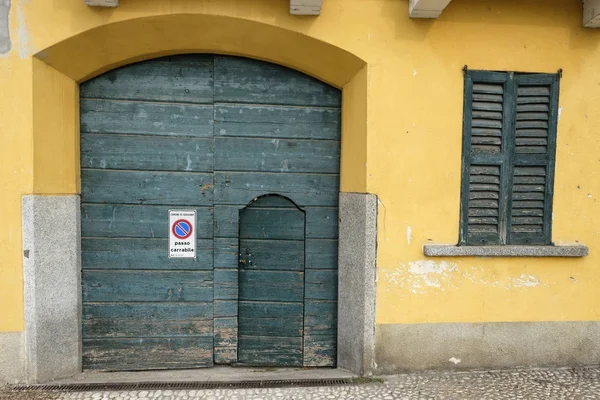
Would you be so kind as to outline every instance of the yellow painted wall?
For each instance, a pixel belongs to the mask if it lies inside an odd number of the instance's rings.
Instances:
[[[599,320],[600,281],[598,247],[600,144],[600,32],[581,27],[581,3],[573,0],[454,0],[439,20],[409,20],[407,0],[326,0],[320,17],[290,17],[287,0],[122,0],[118,9],[90,9],[80,0],[12,0],[10,23],[13,48],[9,54],[0,56],[0,295],[0,331],[23,330],[23,299],[20,198],[24,193],[59,194],[78,192],[77,82],[124,63],[174,52],[207,51],[250,56],[291,66],[344,89],[342,176],[342,190],[374,193],[379,196],[377,323],[579,320]],[[550,72],[565,70],[561,85],[553,237],[556,243],[579,240],[590,246],[590,256],[582,259],[515,259],[497,258],[425,259],[421,248],[426,242],[456,243],[458,232],[462,122],[462,66],[469,68]]]

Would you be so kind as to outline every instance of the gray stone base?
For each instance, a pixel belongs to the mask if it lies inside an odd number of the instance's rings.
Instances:
[[[491,369],[534,366],[538,367],[596,365],[600,363],[600,322],[511,322],[506,323],[485,323],[471,324],[465,323],[386,325],[377,325],[376,354],[377,374],[385,374],[431,369]]]
[[[24,365],[23,342],[23,334],[19,332],[14,333],[10,332],[6,333],[0,333],[0,387],[4,383],[16,383],[24,381]]]
[[[4,54],[9,52],[12,46],[11,45],[10,32],[9,21],[11,2],[10,0],[0,0],[0,54]]]
[[[22,206],[25,330],[24,337],[25,377],[28,383],[44,382],[69,376],[81,371],[81,322],[80,233],[80,209],[78,196],[32,196],[23,196]]]
[[[346,369],[360,375],[369,374],[373,369],[375,317],[375,299],[377,219],[377,197],[373,195],[354,193],[340,193],[339,222],[338,334],[338,368]]]

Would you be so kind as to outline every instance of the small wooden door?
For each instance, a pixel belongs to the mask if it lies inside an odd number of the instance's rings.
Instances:
[[[303,366],[303,354],[305,235],[305,213],[289,200],[278,196],[266,196],[258,199],[240,212],[239,299],[239,317],[238,360],[239,364],[274,366]]]

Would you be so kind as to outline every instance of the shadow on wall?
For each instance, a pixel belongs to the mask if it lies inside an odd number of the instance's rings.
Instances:
[[[439,19],[411,19],[408,14],[409,6],[408,0],[383,3],[381,10],[380,17],[393,19],[395,26],[395,37],[401,41],[428,41],[433,51],[443,53],[448,51],[455,52],[456,47],[447,45],[447,26],[451,25],[457,32],[476,29],[483,33],[488,32],[492,38],[504,42],[506,38],[504,34],[496,35],[497,29],[502,29],[504,33],[509,33],[517,28],[530,27],[534,29],[549,28],[564,31],[565,21],[573,27],[569,30],[568,43],[570,49],[581,49],[593,51],[598,48],[600,41],[600,29],[596,35],[594,29],[586,28],[582,24],[583,12],[581,3],[567,0],[509,0],[500,2],[492,0],[477,1],[467,0],[452,0]],[[445,27],[439,41],[435,40],[434,25],[441,25]],[[472,35],[473,44],[478,45],[481,41],[481,35]],[[468,48],[472,45],[467,42],[462,42],[461,47]],[[486,41],[487,46],[493,46],[493,42]],[[440,42],[440,47],[434,44]]]

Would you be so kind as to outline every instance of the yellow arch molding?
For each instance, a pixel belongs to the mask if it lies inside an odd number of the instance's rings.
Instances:
[[[365,61],[341,48],[295,31],[259,22],[226,16],[195,14],[171,14],[159,16],[131,19],[97,27],[66,39],[36,54],[33,61],[33,135],[34,173],[33,194],[71,194],[80,192],[79,167],[79,134],[78,83],[125,64],[172,54],[201,52],[243,56],[281,64],[308,74],[343,90],[342,127],[341,190],[347,192],[366,192],[367,86],[367,66]]]

